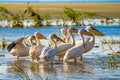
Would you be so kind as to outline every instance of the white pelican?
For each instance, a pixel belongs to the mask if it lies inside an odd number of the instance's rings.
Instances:
[[[84,39],[85,43],[85,49],[84,53],[88,52],[89,51],[93,48],[95,42],[95,38],[94,35],[99,36],[103,36],[105,35],[91,26],[87,26],[86,29],[88,32],[92,34],[92,37],[90,38],[86,38]],[[82,41],[81,39],[77,44],[78,45],[80,45]],[[80,61],[82,61],[82,54],[80,57]]]
[[[65,42],[69,42],[69,38],[70,38],[67,34],[67,28],[62,28],[61,30],[61,34],[63,39]]]
[[[58,52],[56,56],[61,57],[63,57],[67,50],[74,46],[75,45],[75,41],[74,37],[72,33],[77,33],[79,31],[73,28],[74,27],[69,27],[67,30],[68,35],[69,35],[72,40],[72,42],[65,43],[58,45],[57,50],[58,48]]]
[[[99,31],[91,26],[87,26],[86,29],[86,30],[92,34],[92,37],[90,39],[86,40],[85,45],[85,49],[84,53],[88,52],[89,51],[93,48],[95,42],[95,38],[94,35],[99,36],[104,36],[104,34]],[[80,59],[82,62],[82,56],[81,54],[81,59]]]
[[[35,36],[30,36],[28,37],[29,43],[31,47],[34,46],[33,42],[31,41],[35,40]]]
[[[83,54],[85,49],[84,43],[85,45],[83,34],[85,34],[91,36],[93,35],[91,34],[85,30],[83,29],[82,29],[78,31],[78,33],[82,39],[82,41],[80,45],[78,46],[74,46],[66,51],[66,54],[64,56],[64,61],[71,59],[75,59],[74,60],[76,64],[76,58]]]
[[[42,35],[38,32],[35,32],[34,34],[37,42],[36,46],[31,46],[30,50],[29,51],[29,55],[32,59],[33,60],[36,58],[38,62],[39,58],[39,57],[44,46],[41,45],[40,42],[41,39],[48,39]]]
[[[91,39],[89,39],[85,41],[83,36],[82,36],[82,33],[81,30],[78,32],[80,36],[81,35],[82,38],[82,43],[79,44],[79,45],[73,47],[66,52],[65,56],[64,56],[64,61],[68,60],[73,58],[76,58],[76,57],[81,56],[82,59],[82,54],[85,53],[93,48],[95,42],[95,39],[93,34],[96,34],[97,36],[103,36],[103,34],[97,30],[92,27],[88,27],[86,28],[89,31],[89,33],[87,32],[87,34],[89,34],[89,36],[92,36]],[[91,31],[93,34],[90,33]],[[83,60],[81,59],[81,60]],[[83,31],[83,30],[82,30]],[[84,30],[85,31],[85,30]],[[83,33],[84,34],[84,33]],[[76,60],[76,59],[75,59]],[[75,61],[76,62],[76,61]]]
[[[14,56],[17,56],[17,60],[19,60],[19,57],[24,57],[29,55],[29,47],[25,44],[25,40],[30,36],[27,36],[20,38],[14,41],[10,44],[9,44],[7,48],[8,52]]]
[[[56,41],[65,42],[60,38],[55,35],[57,34],[50,34],[49,39],[50,37],[50,39],[53,43],[54,44],[53,48],[51,47],[47,47],[43,49],[41,56],[42,59],[44,59],[44,61],[51,60],[51,61],[55,59],[54,58],[58,51],[57,46],[57,45]],[[56,39],[56,40],[55,41],[55,39]]]

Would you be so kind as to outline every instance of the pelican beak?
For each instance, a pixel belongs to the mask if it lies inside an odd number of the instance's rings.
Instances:
[[[59,41],[64,43],[66,42],[57,36],[55,34],[53,38],[56,39],[56,43],[57,42]]]
[[[38,34],[38,37],[41,39],[48,39],[46,37],[40,34]]]
[[[71,32],[76,33],[78,33],[78,30],[74,28],[72,28]]]
[[[94,36],[92,34],[85,30],[83,30],[82,33],[89,36]]]
[[[92,27],[91,27],[87,29],[89,30],[87,31],[91,32],[97,36],[103,36],[105,35],[96,29]]]

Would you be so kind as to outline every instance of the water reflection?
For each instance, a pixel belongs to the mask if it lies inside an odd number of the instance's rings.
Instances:
[[[27,60],[13,60],[8,62],[8,67],[7,71],[11,73],[16,73],[14,74],[19,73],[21,72],[19,71],[27,72],[28,73],[32,73],[30,74],[35,73],[36,74],[43,73],[56,75],[56,72],[53,64],[46,64],[39,62],[41,63],[37,63]]]
[[[60,63],[56,63],[52,64],[48,63],[41,63],[43,62],[38,63],[32,62],[28,60],[18,60],[20,61],[16,60],[13,60],[8,62],[8,66],[7,71],[10,73],[15,74],[19,75],[17,74],[22,74],[22,75],[30,77],[29,76],[35,77],[35,75],[39,75],[43,74],[41,75],[45,74],[45,76],[46,76],[50,79],[58,79],[58,76],[64,76],[64,78],[67,74],[69,76],[73,76],[82,75],[84,73],[88,73],[92,74],[90,73],[94,70],[93,65],[93,63],[89,61],[86,61],[80,62],[76,64],[75,64],[72,62],[67,63],[63,64],[62,62]],[[33,79],[32,77],[31,79]]]
[[[66,74],[74,74],[79,73],[77,74],[82,73],[89,73],[93,71],[94,70],[93,65],[94,64],[90,61],[82,61],[84,62],[79,62],[76,64],[75,64],[72,62],[65,63],[63,66],[63,72]]]
[[[28,60],[12,60],[8,62],[8,67],[7,71],[11,73],[17,73],[22,72],[29,71],[30,65],[31,63],[32,65],[32,62]]]

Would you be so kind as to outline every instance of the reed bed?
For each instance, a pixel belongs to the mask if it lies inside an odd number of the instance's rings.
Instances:
[[[116,39],[112,37],[110,37],[110,39],[103,38],[101,41],[102,44],[120,44],[120,39]]]
[[[2,35],[1,40],[0,48],[3,50],[6,48],[7,44],[7,43],[4,36],[3,37]]]
[[[97,62],[101,66],[102,69],[106,69],[106,68],[119,68],[120,67],[120,52],[119,51],[116,51],[112,48],[112,46],[108,44],[107,43],[108,46],[110,51],[113,51],[104,58],[102,58],[99,56]],[[105,51],[105,50],[102,50]],[[118,46],[119,47],[119,46]],[[104,48],[103,48],[104,49]]]

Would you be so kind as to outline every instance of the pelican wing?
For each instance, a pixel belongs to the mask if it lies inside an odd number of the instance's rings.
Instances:
[[[16,44],[14,40],[13,42],[8,45],[7,48],[8,52],[10,52],[12,48],[16,46],[17,42]]]
[[[12,49],[9,53],[13,55],[13,56],[17,56],[17,50],[16,49]]]
[[[15,47],[17,43],[24,39],[24,37],[20,38],[14,41],[7,46],[7,49],[9,53],[11,49]]]
[[[83,45],[79,45],[81,46],[75,46],[71,48],[68,50],[67,51],[64,57],[65,61],[67,58],[67,60],[78,57],[84,53],[84,49],[85,50]]]
[[[65,54],[66,51],[72,47],[73,47],[73,45],[68,43],[64,44],[62,44],[57,47],[58,51],[59,52],[55,55],[59,56],[57,55],[61,55]]]
[[[82,39],[80,39],[77,43],[76,41],[76,46],[78,46],[82,44]],[[86,44],[89,42],[90,38],[85,38],[84,41],[85,45]]]
[[[58,51],[56,48],[52,48],[54,49],[49,49],[46,53],[43,58],[49,59],[54,58],[56,54]]]
[[[43,58],[45,55],[47,51],[51,49],[50,47],[44,47],[41,53],[40,58]]]

